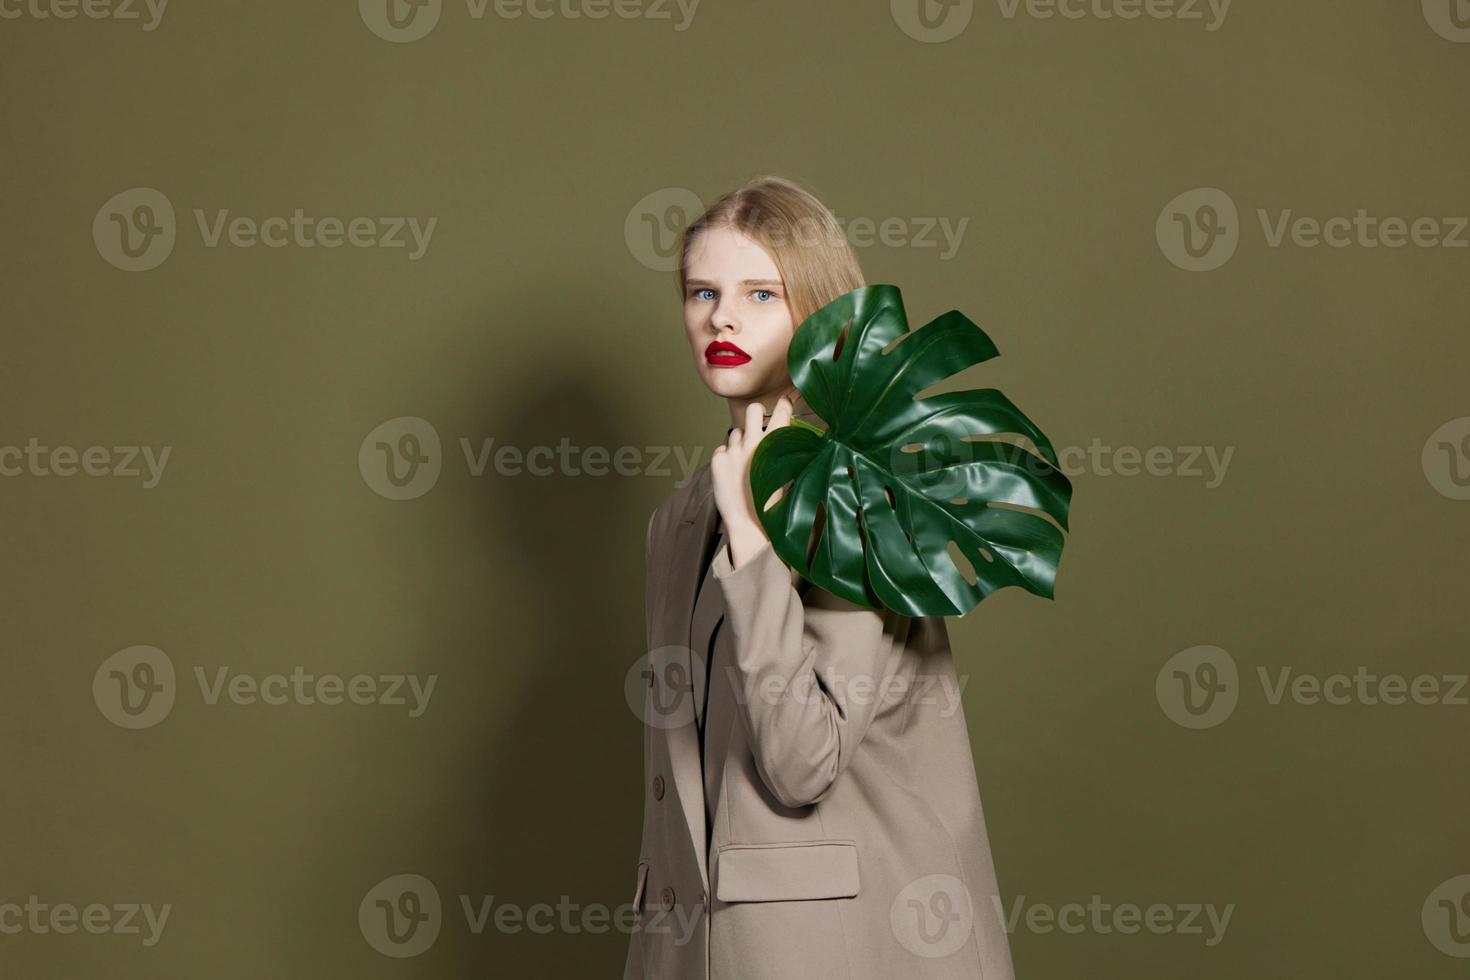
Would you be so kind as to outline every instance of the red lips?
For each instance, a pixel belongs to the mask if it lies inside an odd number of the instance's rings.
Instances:
[[[713,341],[705,348],[705,357],[708,364],[715,366],[736,366],[749,362],[752,358],[736,345],[728,341]]]

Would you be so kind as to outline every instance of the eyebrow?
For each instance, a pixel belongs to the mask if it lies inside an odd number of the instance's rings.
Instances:
[[[779,286],[783,285],[782,281],[778,279],[743,279],[740,284],[743,285],[774,285]],[[716,285],[710,280],[699,278],[690,278],[686,280],[686,284],[691,285]]]

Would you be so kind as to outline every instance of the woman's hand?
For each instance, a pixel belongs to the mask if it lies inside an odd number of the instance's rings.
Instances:
[[[750,402],[744,426],[732,429],[726,443],[716,448],[710,462],[714,498],[729,542],[731,566],[737,567],[756,553],[768,540],[757,516],[749,482],[750,462],[757,447],[766,434],[789,423],[793,412],[793,404],[785,395],[777,401],[767,424],[763,427],[763,406],[757,401]]]

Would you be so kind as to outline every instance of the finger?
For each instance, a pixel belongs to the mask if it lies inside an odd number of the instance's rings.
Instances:
[[[767,426],[768,429],[779,428],[789,423],[793,415],[794,407],[791,401],[784,394],[778,401]]]
[[[744,432],[747,438],[752,437],[758,438],[763,429],[764,415],[764,406],[758,401],[752,401],[747,405]]]

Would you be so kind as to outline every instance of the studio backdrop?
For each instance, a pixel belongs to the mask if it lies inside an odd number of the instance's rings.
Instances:
[[[211,0],[0,0],[3,259],[0,263],[0,512],[4,533],[0,775],[0,977],[308,978],[617,977],[626,954],[643,802],[644,535],[650,513],[725,438],[729,412],[695,375],[674,274],[679,230],[722,193],[761,173],[794,179],[833,207],[869,282],[900,285],[913,325],[959,308],[1001,351],[949,387],[1000,387],[1050,435],[1075,494],[1054,600],[1006,588],[949,625],[965,712],[1003,900],[966,914],[1003,917],[1019,978],[1461,977],[1470,958],[1470,798],[1461,764],[1470,712],[1466,555],[1470,550],[1470,196],[1466,190],[1470,9],[1463,0],[904,0],[811,4],[718,0]]]

